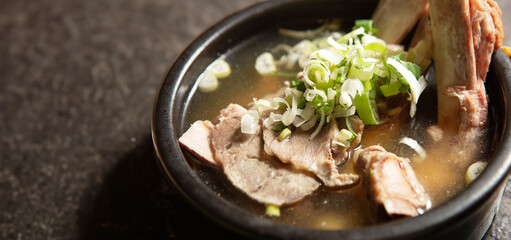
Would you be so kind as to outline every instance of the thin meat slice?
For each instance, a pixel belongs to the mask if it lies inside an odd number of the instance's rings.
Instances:
[[[264,153],[262,140],[261,129],[254,134],[245,134],[241,133],[241,119],[248,111],[244,108],[235,104],[230,104],[226,109],[222,110],[219,118],[220,122],[214,127],[211,133],[211,143],[216,161],[220,164],[225,174],[232,184],[253,199],[263,204],[280,206],[287,205],[297,202],[314,192],[319,186],[319,182],[313,177],[293,169],[288,166],[279,166],[271,162],[269,157]]]
[[[334,164],[339,165],[345,162],[349,155],[349,153],[359,145],[362,139],[362,134],[365,126],[360,118],[356,115],[353,115],[347,118],[352,129],[357,135],[351,142],[349,146],[343,146],[335,144],[335,142],[332,142],[331,146],[331,150],[334,160]],[[343,127],[347,130],[347,125]]]
[[[339,130],[337,127],[336,121],[332,121],[331,123],[324,127],[314,139],[310,139],[313,130],[305,131],[297,129],[292,133],[290,137],[283,141],[278,141],[279,133],[271,130],[272,126],[264,127],[263,135],[266,152],[271,155],[275,155],[278,159],[284,163],[291,163],[295,168],[310,172],[316,175],[326,186],[335,188],[342,187],[349,187],[355,185],[359,182],[359,176],[355,174],[343,174],[339,173],[336,167],[332,152],[332,141]]]
[[[179,138],[179,143],[185,148],[193,154],[204,161],[208,163],[214,165],[218,165],[214,159],[211,147],[210,146],[210,133],[214,126],[210,121],[203,121],[199,120],[194,122],[190,128]]]
[[[376,208],[378,213],[385,213],[385,215],[392,218],[394,217],[407,216],[411,217],[419,215],[429,208],[431,204],[429,197],[420,183],[417,178],[407,159],[399,157],[392,153],[388,152],[381,146],[376,145],[355,151],[353,158],[358,169],[364,173],[366,177],[369,190],[369,195]]]
[[[422,15],[426,13],[428,0],[380,0],[380,1],[372,17],[375,26],[378,30],[377,36],[382,39],[387,43],[392,44],[400,44],[406,36],[413,28],[422,16]]]

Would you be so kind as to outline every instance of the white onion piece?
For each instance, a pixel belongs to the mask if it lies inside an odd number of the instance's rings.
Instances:
[[[480,175],[487,165],[487,162],[483,162],[479,161],[470,165],[466,172],[465,178],[468,185],[469,184],[471,183]]]
[[[299,127],[301,126],[309,120],[307,120],[302,118],[298,116],[297,116],[293,122],[293,124],[295,127]]]
[[[298,60],[299,67],[302,69],[304,69],[309,59],[309,56],[307,55],[301,55],[299,59]]]
[[[353,133],[345,129],[343,129],[337,133],[332,141],[333,144],[342,146],[343,147],[349,147],[350,145],[351,144],[347,141],[353,138]]]
[[[275,122],[282,121],[282,115],[280,114],[276,114],[272,112],[270,114],[270,118],[272,118]]]
[[[299,95],[298,97],[294,95],[293,94],[291,107],[286,110],[282,116],[282,122],[285,126],[289,126],[290,125],[294,122],[295,118],[297,115],[297,107]]]
[[[327,38],[327,43],[333,47],[334,48],[341,51],[346,51],[349,49],[347,48],[336,41],[334,40],[333,36],[331,36]]]
[[[323,59],[333,64],[334,65],[336,65],[340,63],[344,57],[340,54],[335,53],[326,49],[321,49],[317,51],[316,51],[311,54],[310,58],[314,58],[319,57],[317,58]]]
[[[217,78],[224,78],[229,76],[231,72],[231,69],[229,64],[224,60],[219,58],[219,59],[216,60],[207,67],[207,70],[211,71]]]
[[[272,54],[268,52],[264,52],[256,58],[255,68],[259,74],[263,75],[267,75],[272,74],[276,71],[277,71],[273,56]]]
[[[276,102],[270,101],[263,99],[257,99],[255,98],[253,99],[254,103],[258,109],[259,112],[262,112],[270,109],[275,110],[279,108],[279,104]]]
[[[328,88],[327,91],[327,96],[328,100],[334,100],[337,94],[337,92],[331,88]]]
[[[417,141],[408,137],[403,137],[400,141],[399,143],[407,145],[411,148],[416,151],[419,156],[423,159],[426,159],[427,155],[426,151],[419,145]]]
[[[303,92],[295,88],[286,88],[285,91],[285,95],[286,97],[290,95],[299,99],[303,94]]]
[[[342,92],[339,98],[339,103],[340,105],[348,107],[352,106],[353,102],[352,104],[352,98],[351,98],[349,93],[347,92]]]
[[[286,68],[289,70],[293,69],[300,56],[301,55],[294,53],[292,53],[288,55],[288,59],[286,64]]]
[[[279,44],[277,45],[270,51],[274,54],[276,54],[281,51],[286,52],[286,54],[289,54],[291,52],[292,48],[290,45],[284,44]]]
[[[282,103],[286,105],[287,108],[291,107],[290,106],[288,102],[284,99],[279,97],[275,97],[274,99],[273,97],[273,101],[277,103],[278,105],[278,103]]]
[[[199,84],[199,90],[203,92],[211,92],[217,89],[218,85],[219,85],[217,77],[211,72],[209,70],[205,70],[198,78]]]
[[[358,52],[360,56],[365,56],[365,50],[358,39],[355,42],[355,47],[357,52]]]
[[[356,112],[356,110],[355,106],[353,106],[347,109],[341,109],[340,111],[336,112],[334,112],[331,114],[333,118],[347,117],[350,116],[354,115]]]
[[[302,118],[306,120],[308,120],[312,118],[313,117],[315,113],[314,108],[311,103],[307,103],[306,106],[298,115]]]
[[[315,126],[316,122],[316,117],[311,117],[313,118],[310,118],[307,122],[300,126],[300,129],[304,131],[308,131],[309,130],[313,127]]]
[[[425,76],[421,76],[418,81],[419,85],[419,95],[424,91],[427,86],[427,83],[424,77]],[[413,117],[415,115],[417,107],[417,103],[412,101],[411,103],[410,110],[410,116]]]
[[[330,81],[335,81],[337,79],[339,72],[339,68],[335,68],[332,72],[330,76]]]
[[[396,68],[397,71],[402,74],[402,75],[409,84],[410,88],[410,91],[412,99],[412,103],[413,107],[410,108],[410,117],[414,117],[416,109],[415,103],[416,105],[417,103],[420,95],[425,88],[427,84],[425,80],[421,80],[421,83],[416,79],[412,72],[411,72],[405,67],[401,64],[395,60],[391,58],[388,58],[387,61],[388,64],[391,65]],[[424,79],[422,76],[420,78]]]
[[[259,123],[259,116],[257,111],[253,110],[249,110],[248,113],[243,116],[241,120],[241,132],[245,134],[255,134],[258,130],[259,126],[258,121]]]
[[[313,43],[311,41],[307,40],[302,40],[294,46],[293,45],[292,51],[299,52],[305,52],[307,51],[311,52],[314,47]]]
[[[278,122],[282,121],[282,115],[280,114],[275,114],[272,112],[271,112],[269,117],[264,120],[263,123],[265,127],[269,127],[276,122]]]
[[[321,79],[316,79],[317,81],[322,80],[326,82],[328,82],[331,74],[330,69],[326,67],[322,60],[311,60],[309,61],[308,61],[304,70],[304,83],[308,85],[309,86],[315,86],[315,84],[309,77],[310,70],[311,71],[315,69],[317,73],[320,69],[323,73],[323,78]]]
[[[357,94],[357,93],[361,96],[364,91],[364,87],[361,81],[357,79],[353,79],[349,78],[350,79],[346,79],[341,88],[341,92],[346,92],[354,99]]]
[[[317,136],[321,130],[324,124],[325,120],[325,114],[322,108],[320,111],[321,116],[320,117],[320,122],[318,126],[315,130],[311,135],[309,138],[311,140],[315,138],[315,136]]]
[[[312,89],[306,89],[306,90],[304,94],[307,101],[310,102],[318,95],[321,97],[323,101],[327,101],[328,99],[327,95],[321,90],[315,89],[316,88]]]
[[[377,59],[368,57],[363,57],[361,58],[362,62],[366,63],[373,64],[377,63],[378,61]],[[374,67],[373,65],[372,67]]]
[[[386,44],[383,40],[371,35],[364,35],[362,38],[362,44],[365,45],[376,42],[377,43],[382,44],[380,45],[386,46]]]

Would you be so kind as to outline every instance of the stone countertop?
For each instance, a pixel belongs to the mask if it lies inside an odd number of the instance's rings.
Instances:
[[[161,176],[153,157],[150,127],[153,102],[161,80],[174,59],[190,41],[213,23],[231,13],[257,2],[257,0],[192,0],[188,1],[168,0],[111,0],[107,1],[55,0],[19,1],[0,1],[0,239],[224,239],[232,237],[230,233],[218,227],[184,203]],[[511,188],[508,182],[499,213],[485,239],[511,239]],[[505,13],[511,12],[511,1],[500,0]],[[511,23],[509,13],[504,22]]]

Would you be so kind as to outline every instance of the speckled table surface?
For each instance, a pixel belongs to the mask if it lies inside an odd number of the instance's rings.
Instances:
[[[4,1],[0,2],[0,239],[224,239],[232,236],[186,205],[162,178],[153,158],[150,128],[153,101],[161,80],[173,60],[195,36],[222,17],[259,1],[253,0],[192,0],[188,1],[168,0],[128,0],[90,1],[72,0]],[[511,188],[508,182],[500,210],[485,239],[511,239]],[[501,0],[506,24],[511,22],[511,0]],[[505,29],[511,32],[509,25]]]

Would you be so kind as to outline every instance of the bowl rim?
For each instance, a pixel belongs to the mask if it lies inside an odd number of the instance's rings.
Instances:
[[[275,0],[256,4],[228,16],[204,32],[189,44],[185,49],[174,61],[161,83],[154,104],[151,128],[151,133],[156,157],[159,164],[166,177],[173,183],[184,198],[204,214],[225,226],[235,231],[250,235],[254,234],[265,237],[316,238],[328,239],[342,237],[353,239],[379,238],[383,239],[398,236],[412,236],[436,229],[440,230],[442,225],[451,223],[470,214],[466,209],[472,209],[483,203],[502,183],[508,177],[511,166],[511,130],[506,123],[511,122],[511,113],[507,105],[511,100],[511,84],[507,81],[499,81],[501,87],[500,91],[504,98],[504,125],[500,134],[500,143],[490,157],[492,161],[478,179],[454,197],[444,203],[417,217],[369,226],[361,228],[342,230],[325,230],[306,228],[283,224],[249,214],[241,210],[233,204],[219,197],[203,183],[199,179],[195,172],[189,167],[179,146],[176,133],[173,127],[176,113],[173,101],[186,72],[202,51],[219,36],[226,33],[230,29],[241,25],[253,16],[277,7],[297,2],[307,2],[303,0]],[[500,50],[493,55],[492,64],[493,68],[506,79],[511,79],[511,60]]]

